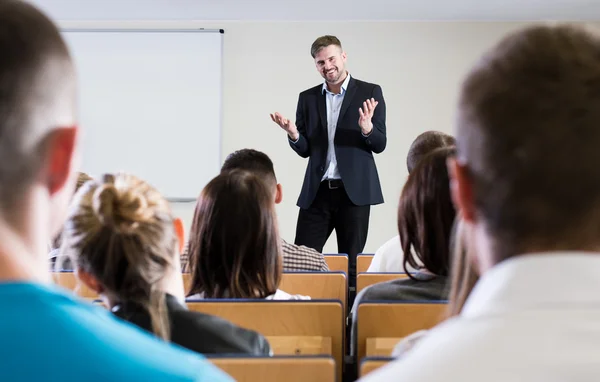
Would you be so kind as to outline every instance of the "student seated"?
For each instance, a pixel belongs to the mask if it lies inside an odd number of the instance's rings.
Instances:
[[[48,267],[47,245],[61,230],[75,183],[80,142],[77,115],[77,83],[74,65],[65,42],[56,26],[36,8],[24,1],[1,0],[0,5],[0,300],[0,329],[1,353],[0,380],[16,382],[35,381],[106,381],[129,382],[133,380],[170,382],[217,381],[232,381],[229,377],[202,357],[190,351],[170,345],[143,331],[114,317],[103,308],[87,303],[52,283]]]
[[[402,191],[398,211],[398,227],[404,256],[404,269],[410,277],[376,284],[366,288],[358,294],[354,304],[355,308],[360,302],[371,300],[446,300],[448,291],[447,287],[450,259],[449,250],[450,236],[456,213],[450,197],[448,172],[446,162],[448,158],[454,155],[455,148],[443,148],[435,150],[423,158],[411,173]],[[408,266],[419,270],[415,273],[408,273]]]
[[[240,328],[220,318],[187,310],[185,303],[185,296],[179,260],[180,247],[183,242],[183,226],[181,220],[173,218],[166,199],[147,183],[130,174],[105,175],[101,180],[88,182],[76,196],[63,233],[63,251],[75,265],[79,278],[90,288],[100,294],[115,315],[153,333],[159,337],[200,353],[240,353],[254,355],[270,355],[270,348],[265,338],[254,332]]]
[[[407,156],[407,165],[408,173],[410,174],[422,158],[429,153],[438,148],[451,147],[455,145],[455,139],[450,135],[437,131],[426,131],[418,136],[412,143]],[[375,253],[367,272],[404,272],[404,258],[399,234],[382,245]],[[409,265],[406,269],[412,273],[417,270]]]
[[[597,381],[600,370],[598,351],[600,344],[600,173],[598,166],[600,159],[600,36],[591,29],[569,25],[548,24],[531,26],[511,32],[477,61],[462,83],[457,112],[457,156],[449,161],[453,199],[473,235],[476,271],[481,276],[459,315],[434,328],[406,356],[366,376],[365,381],[491,381]]]
[[[191,299],[208,298],[232,298],[286,300],[310,299],[310,297],[290,294],[278,289],[282,274],[281,238],[279,234],[272,189],[262,176],[241,170],[235,170],[223,173],[212,180],[204,189],[198,199],[191,229],[189,243],[189,258],[191,269],[191,286],[187,296]]]
[[[248,171],[261,177],[270,184],[273,190],[273,204],[279,204],[283,199],[283,190],[282,185],[278,183],[275,174],[273,162],[265,153],[251,149],[242,149],[230,154],[222,165],[221,173],[231,171],[236,169]],[[283,270],[286,272],[309,271],[330,271],[324,257],[320,252],[308,247],[289,243],[282,238],[281,240],[283,259]],[[188,271],[187,266],[187,252],[182,257],[182,267],[185,273]]]

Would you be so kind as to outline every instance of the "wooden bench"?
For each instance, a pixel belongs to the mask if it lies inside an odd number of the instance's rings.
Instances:
[[[324,254],[324,258],[328,266],[330,272],[344,272],[347,276],[349,268],[349,260],[347,254]]]
[[[341,272],[292,272],[283,274],[280,289],[292,294],[300,294],[309,296],[313,299],[336,300],[340,300],[345,309],[347,302],[347,283],[346,274]],[[74,272],[51,272],[53,280],[59,285],[65,288],[73,291],[83,298],[94,299],[100,298],[96,292],[86,287],[76,276]],[[190,274],[186,273],[182,275],[186,291],[189,286],[190,280]]]
[[[343,363],[344,317],[345,312],[340,301],[308,301],[304,300],[294,301],[238,300],[210,300],[187,301],[188,309],[221,317],[239,326],[259,332],[267,338],[276,355],[330,355],[334,358],[340,377]]]
[[[314,300],[340,300],[345,310],[347,301],[348,282],[347,282],[346,273],[338,272],[292,272],[283,274],[279,289],[291,294],[297,294],[309,296]]]
[[[357,290],[357,294],[368,286],[379,283],[393,280],[401,278],[406,278],[409,276],[405,273],[358,273],[356,282]]]
[[[431,328],[443,320],[447,305],[446,301],[422,302],[411,302],[383,301],[371,302],[367,301],[358,305],[356,339],[357,359],[361,360],[364,356],[390,356],[395,345],[403,338],[417,331]]]
[[[325,356],[315,357],[279,357],[253,357],[209,358],[209,361],[230,375],[238,382],[278,382],[282,381],[289,382],[334,382],[336,375],[336,366],[333,358]]]
[[[387,357],[366,357],[360,362],[359,373],[359,377],[361,378],[372,372],[385,365],[389,362],[393,361],[393,358]]]
[[[370,266],[374,256],[373,254],[358,254],[357,257],[357,271],[356,269],[357,274],[363,273],[367,272]]]
[[[288,272],[283,274],[279,289],[291,294],[298,294],[308,296],[315,300],[340,300],[345,308],[347,303],[347,281],[346,274],[341,272]],[[184,273],[183,275],[185,290],[188,290],[190,282],[190,274]]]

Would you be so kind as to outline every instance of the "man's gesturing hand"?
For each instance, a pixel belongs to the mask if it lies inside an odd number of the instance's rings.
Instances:
[[[285,131],[286,131],[292,141],[296,141],[299,137],[298,131],[295,125],[292,121],[287,119],[283,117],[280,113],[276,112],[276,113],[270,115],[272,120],[277,124]]]

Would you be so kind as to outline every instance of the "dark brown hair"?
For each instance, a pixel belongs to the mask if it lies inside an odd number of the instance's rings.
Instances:
[[[450,196],[449,181],[446,160],[455,154],[455,148],[441,148],[433,151],[424,157],[410,174],[401,194],[398,212],[398,228],[404,256],[404,270],[412,277],[408,271],[408,265],[414,268],[419,268],[418,260],[424,265],[425,269],[439,276],[448,276],[450,257],[449,253],[450,235],[456,213]]]
[[[336,36],[328,35],[323,36],[319,37],[315,40],[311,46],[311,57],[315,58],[319,51],[324,48],[331,45],[335,45],[341,48],[342,50],[342,46],[340,40]]]
[[[275,293],[280,282],[282,270],[281,247],[272,195],[272,191],[259,175],[239,170],[223,173],[212,180],[203,190],[197,203],[190,233],[189,248],[189,259],[191,267],[191,286],[188,295],[200,293],[206,298],[263,298]]]
[[[436,149],[455,145],[455,139],[450,135],[437,131],[426,131],[418,136],[412,143],[407,156],[407,167],[409,174],[413,170],[417,163],[427,154]]]
[[[277,181],[275,174],[273,162],[271,160],[265,153],[252,149],[241,149],[230,154],[226,159],[221,168],[221,173],[222,173],[234,170],[244,170],[260,176],[264,179],[269,181],[273,186],[276,185]]]
[[[65,112],[65,108],[74,112],[76,97],[74,70],[67,47],[55,25],[44,15],[33,6],[23,1],[2,0],[0,6],[0,209],[9,210],[15,207],[25,188],[41,168],[45,151],[47,134],[61,122],[58,114]]]
[[[551,250],[597,250],[600,242],[600,149],[600,39],[578,27],[566,26],[534,26],[510,34],[484,56],[467,77],[462,87],[459,105],[459,120],[457,136],[459,161],[467,168],[473,187],[474,203],[492,242],[495,263],[518,254]]]
[[[134,302],[144,307],[149,313],[154,334],[164,339],[169,339],[169,324],[166,312],[165,293],[159,286],[169,268],[174,268],[178,247],[178,241],[174,226],[174,220],[166,199],[155,189],[145,182],[130,174],[104,175],[100,180],[92,180],[85,183],[76,195],[63,232],[61,251],[70,258],[77,268],[94,276],[106,291],[108,296],[118,302]]]

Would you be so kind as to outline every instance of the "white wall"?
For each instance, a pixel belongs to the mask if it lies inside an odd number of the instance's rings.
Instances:
[[[269,112],[279,111],[293,119],[299,92],[322,81],[309,54],[311,42],[321,34],[335,34],[340,38],[348,55],[348,67],[353,76],[382,86],[387,105],[388,146],[386,150],[376,158],[386,203],[372,208],[370,230],[365,252],[374,252],[381,243],[396,234],[396,210],[398,197],[407,174],[405,159],[409,145],[419,133],[431,129],[452,132],[458,88],[464,74],[480,54],[504,34],[522,25],[517,23],[477,23],[375,22],[184,22],[149,22],[127,23],[120,21],[116,26],[193,26],[225,29],[224,42],[224,83],[222,152],[224,156],[237,149],[253,148],[266,152],[274,161],[277,175],[284,188],[284,201],[278,208],[282,237],[293,242],[298,209],[295,205],[301,186],[307,161],[296,155],[287,145],[285,133],[269,120]],[[193,204],[175,206],[175,212],[187,221],[191,220]],[[326,245],[325,252],[335,252],[337,247],[333,236]],[[62,22],[65,27],[82,26],[81,22]],[[111,23],[94,24],[107,26]]]

